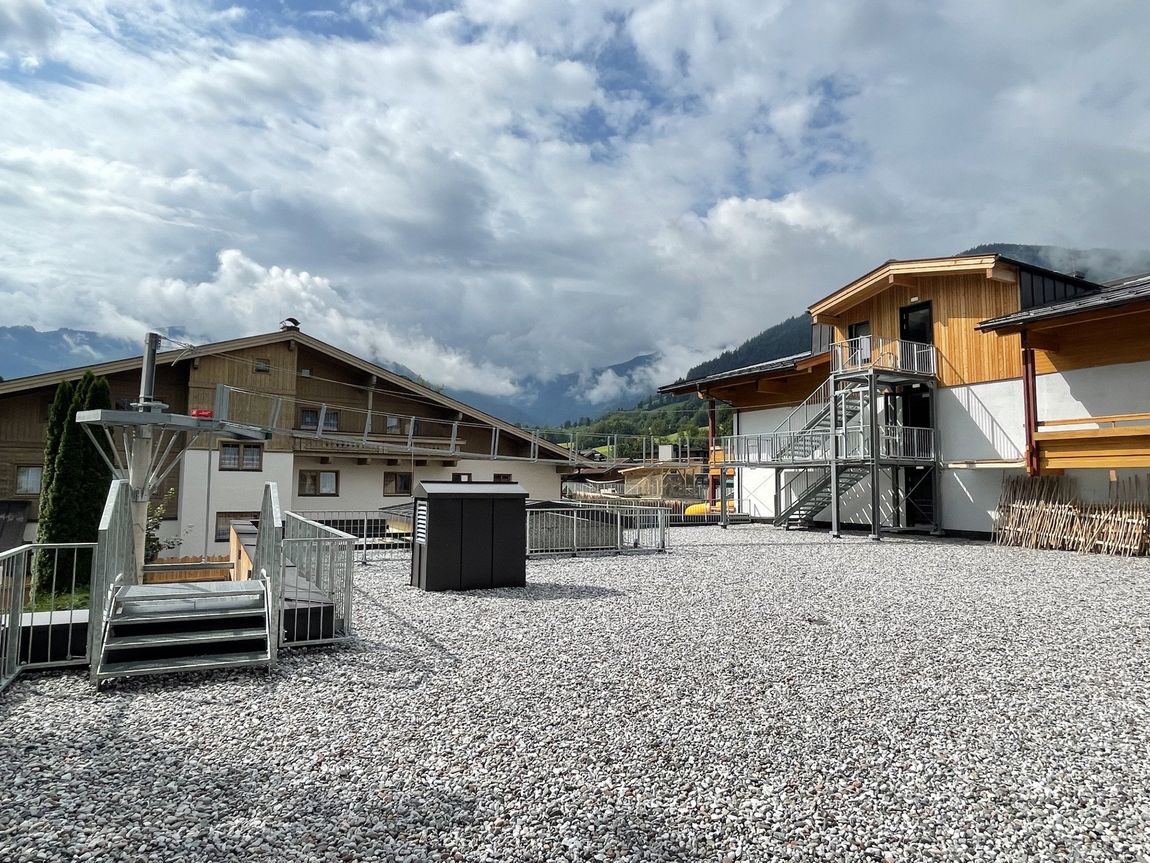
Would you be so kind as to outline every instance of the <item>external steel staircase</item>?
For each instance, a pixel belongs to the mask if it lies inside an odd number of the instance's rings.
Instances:
[[[831,474],[829,469],[823,469],[822,477],[808,487],[802,494],[785,509],[776,515],[773,521],[774,525],[788,529],[810,527],[815,517],[830,505],[833,493],[831,486]],[[870,472],[868,467],[855,465],[842,467],[839,471],[839,489],[840,495],[857,485]]]
[[[830,459],[829,447],[832,430],[832,401],[827,393],[832,382],[829,381],[793,413],[774,432],[784,436],[775,450],[775,460],[782,462],[802,462],[825,461]],[[851,384],[834,391],[834,398],[837,402],[837,425],[840,430],[848,426],[861,415],[868,405],[868,388],[861,384]],[[794,429],[796,419],[803,421],[801,427]]]
[[[229,582],[193,582],[165,585],[131,585],[114,591],[108,613],[105,617],[98,662],[93,676],[98,684],[110,678],[247,666],[270,667],[274,660],[272,615],[264,581],[258,580]]]

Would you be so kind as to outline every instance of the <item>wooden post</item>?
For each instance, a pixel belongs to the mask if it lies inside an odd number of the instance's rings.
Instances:
[[[707,401],[708,441],[708,504],[712,506],[715,502],[716,480],[721,478],[715,476],[713,465],[715,461],[715,443],[717,431],[716,401],[712,398]]]
[[[1037,428],[1036,378],[1034,350],[1028,346],[1027,334],[1024,330],[1021,334],[1022,351],[1023,389],[1025,439],[1025,454],[1027,474],[1036,477],[1040,472],[1039,455],[1035,435]]]

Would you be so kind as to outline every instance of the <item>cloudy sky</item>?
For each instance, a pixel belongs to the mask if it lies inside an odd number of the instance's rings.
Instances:
[[[82,328],[137,337],[147,328],[175,324],[204,340],[268,331],[292,314],[313,334],[357,351],[403,363],[432,380],[493,394],[512,394],[517,377],[579,370],[662,349],[664,379],[791,314],[887,258],[947,254],[988,241],[1145,249],[1150,195],[1150,4],[1143,0],[633,0],[430,0],[327,3],[299,0],[243,4],[189,0],[0,1],[0,324]]]

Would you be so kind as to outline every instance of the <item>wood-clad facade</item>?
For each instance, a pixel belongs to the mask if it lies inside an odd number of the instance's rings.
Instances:
[[[822,460],[824,472],[839,453],[878,435],[888,450],[933,435],[934,464],[892,469],[890,478],[859,479],[853,502],[833,491],[829,499],[840,499],[848,522],[856,516],[873,527],[878,509],[897,527],[902,504],[929,469],[943,516],[936,526],[987,532],[1003,478],[1011,473],[1078,472],[1085,486],[1097,491],[1120,473],[1150,466],[1150,273],[1103,285],[994,254],[886,262],[810,306],[813,323],[829,329],[829,340],[816,339],[806,367],[820,373],[803,376],[795,363],[772,363],[662,388],[666,392],[695,390],[702,396],[726,401],[737,409],[736,435],[723,445],[741,449],[740,476],[755,517],[768,516],[778,524],[792,512],[784,506],[788,487],[821,489],[827,481],[816,476],[804,487],[802,459]],[[846,406],[864,384],[872,386],[861,413]],[[834,521],[832,505],[819,516],[811,510],[801,517]],[[788,409],[813,392],[817,396],[796,414]],[[853,423],[849,431],[831,433],[837,422]],[[825,392],[843,400],[832,412]],[[873,425],[859,431],[859,416]]]
[[[279,431],[264,443],[239,443],[209,435],[196,440],[167,484],[178,492],[167,516],[184,524],[195,518],[197,530],[211,537],[214,521],[230,512],[243,513],[257,508],[263,482],[278,481],[283,506],[317,511],[374,509],[407,498],[420,478],[451,480],[455,475],[482,481],[512,475],[537,498],[559,497],[561,476],[555,465],[566,458],[565,451],[532,440],[531,435],[429,388],[295,330],[285,331],[159,354],[155,395],[175,413],[218,409],[219,384],[226,385],[227,420]],[[17,478],[21,468],[42,467],[46,421],[57,384],[82,377],[85,367],[0,382],[0,499],[30,503],[29,520],[35,520],[38,494],[17,494]],[[138,396],[141,358],[94,365],[92,371],[109,379],[114,406],[126,409]],[[419,456],[382,452],[380,443],[428,448],[433,451]],[[452,445],[477,457],[462,459],[446,450]],[[516,461],[492,459],[493,454]],[[543,461],[529,463],[535,454]]]
[[[1018,284],[988,279],[984,274],[959,274],[955,275],[903,276],[881,293],[841,312],[834,327],[836,341],[845,341],[850,337],[851,327],[865,321],[869,322],[871,337],[895,340],[900,338],[900,312],[904,308],[930,302],[932,316],[933,342],[939,354],[939,385],[946,387],[1017,378],[1021,375],[1020,343],[1017,337],[999,338],[975,330],[980,321],[1019,311]]]

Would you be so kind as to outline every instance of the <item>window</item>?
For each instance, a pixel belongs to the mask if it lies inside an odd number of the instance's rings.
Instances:
[[[452,473],[452,482],[472,482],[472,473]]]
[[[266,358],[255,358],[254,363],[254,372],[269,374],[271,370],[270,359]]]
[[[42,466],[16,466],[16,495],[40,495],[43,470]]]
[[[318,428],[319,424],[320,409],[302,409],[300,413],[300,428],[306,430],[314,430]],[[328,409],[324,414],[323,431],[337,431],[339,427],[339,411],[335,411]]]
[[[388,415],[386,418],[385,430],[386,434],[393,435],[401,434],[401,419],[397,416]]]
[[[509,483],[513,482],[512,474],[504,473],[496,473],[493,477],[493,482],[504,483]]]
[[[258,520],[260,513],[251,511],[247,512],[216,512],[215,537],[215,542],[228,542],[230,535],[230,529],[232,521],[251,521]]]
[[[409,472],[399,472],[385,471],[384,475],[383,492],[384,496],[410,496],[412,493],[412,474]]]
[[[299,473],[298,495],[303,496],[338,496],[339,472],[327,470],[304,470]]]
[[[240,470],[245,471],[262,471],[262,463],[263,445],[258,443],[221,442],[219,452],[219,470],[224,471]]]

